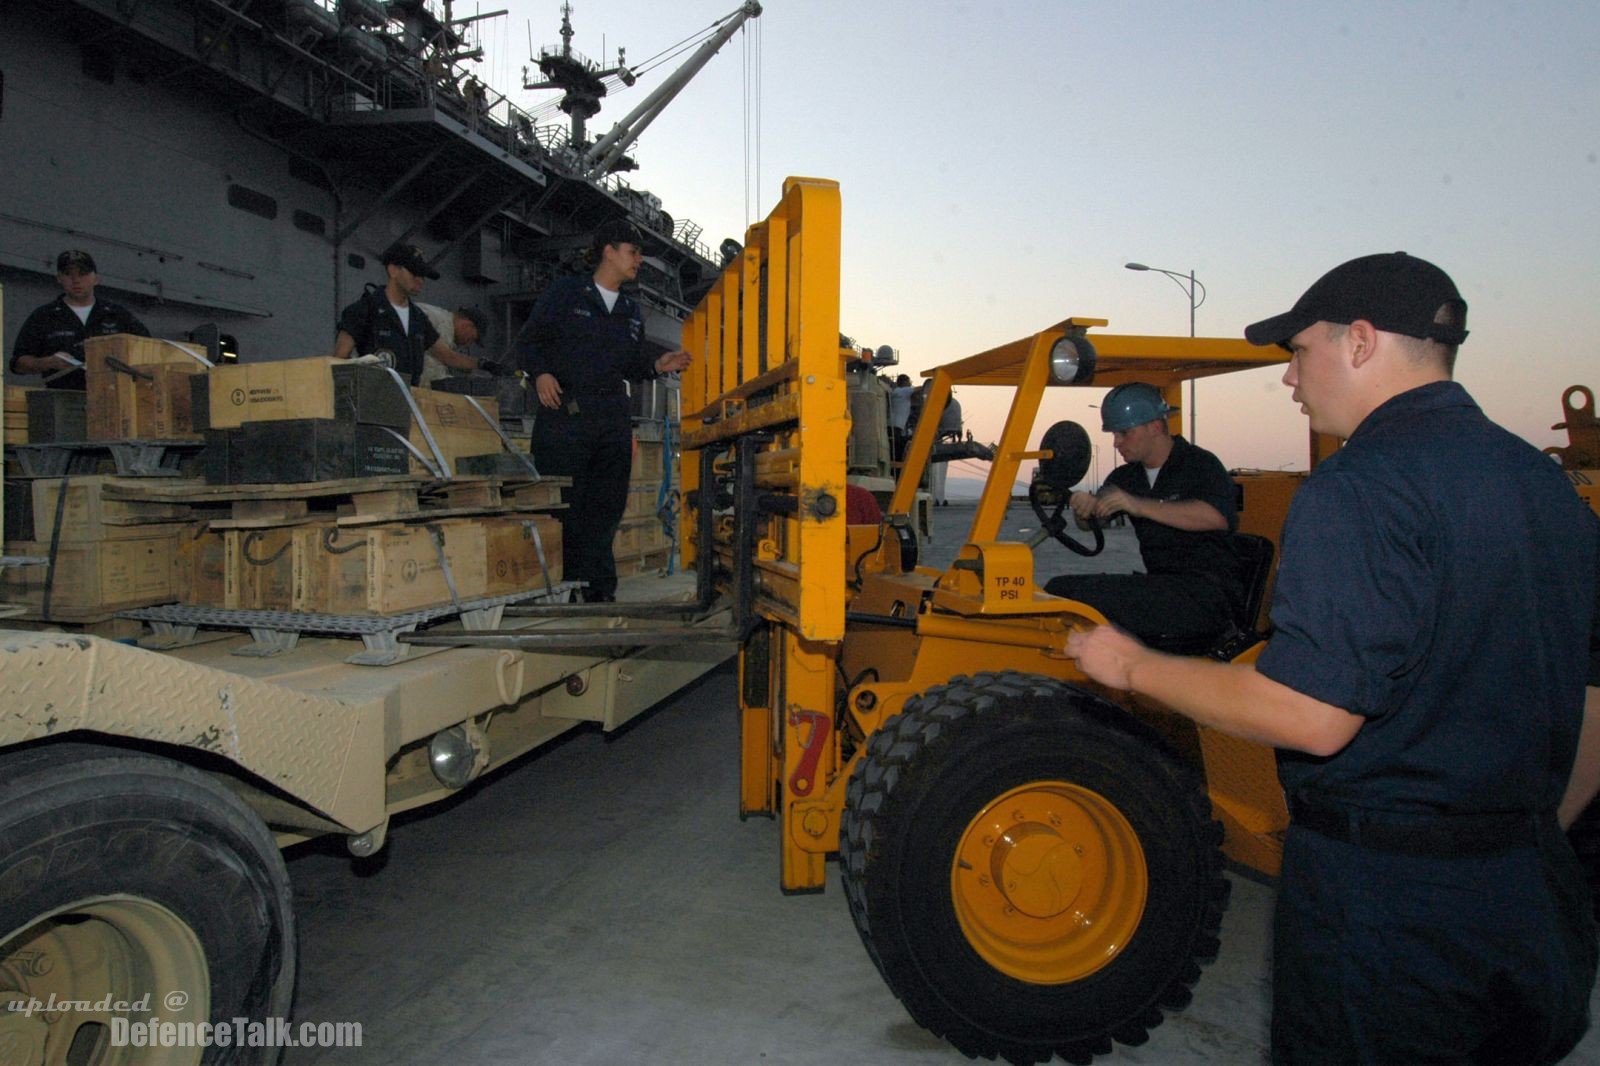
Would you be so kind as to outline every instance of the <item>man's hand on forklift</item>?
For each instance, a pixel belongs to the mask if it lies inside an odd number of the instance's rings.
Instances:
[[[1099,504],[1099,499],[1094,493],[1080,491],[1072,493],[1069,499],[1069,506],[1077,517],[1082,521],[1093,517]]]
[[[656,371],[663,374],[681,370],[687,368],[692,362],[692,355],[685,350],[679,349],[664,354],[657,359],[654,365]]]
[[[541,373],[537,378],[535,384],[539,402],[546,408],[554,409],[559,408],[562,390],[555,376],[549,373]]]
[[[1091,679],[1111,689],[1128,691],[1133,689],[1132,674],[1137,663],[1153,653],[1136,639],[1111,625],[1102,625],[1087,629],[1078,629],[1068,634],[1065,652],[1076,661],[1079,669]]]
[[[1100,494],[1096,498],[1096,505],[1093,512],[1095,516],[1104,519],[1124,512],[1135,517],[1140,516],[1140,500],[1117,487],[1103,487]]]

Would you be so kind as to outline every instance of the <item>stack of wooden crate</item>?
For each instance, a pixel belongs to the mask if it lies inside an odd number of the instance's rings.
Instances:
[[[39,617],[63,621],[100,621],[118,610],[170,602],[178,597],[178,577],[175,566],[179,545],[196,531],[191,507],[180,503],[145,503],[113,498],[107,489],[139,483],[142,479],[95,476],[18,480],[7,484],[6,554],[47,559],[47,563],[0,570],[0,598],[28,605]],[[49,586],[49,610],[44,601]]]
[[[545,511],[557,505],[560,483],[552,481],[512,485],[477,478],[420,495],[421,478],[367,478],[297,486],[301,499],[277,494],[288,486],[237,487],[232,517],[218,520],[180,545],[178,563],[180,603],[191,606],[340,615],[389,615],[487,597],[538,591],[561,581],[561,533],[558,521]],[[228,489],[210,485],[190,500],[224,500]]]
[[[664,443],[659,440],[636,440],[634,444],[627,509],[613,541],[613,553],[619,578],[665,567],[669,563],[672,546],[667,530],[658,516],[658,502],[665,469]]]

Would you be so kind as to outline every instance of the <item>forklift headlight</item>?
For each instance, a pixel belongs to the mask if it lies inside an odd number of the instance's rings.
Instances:
[[[1096,364],[1096,352],[1088,338],[1080,334],[1067,334],[1055,343],[1050,354],[1050,376],[1052,384],[1061,385],[1081,384],[1092,379]]]

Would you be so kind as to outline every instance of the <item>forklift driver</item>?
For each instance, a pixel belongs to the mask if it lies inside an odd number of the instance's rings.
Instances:
[[[1234,485],[1216,455],[1171,434],[1166,417],[1174,412],[1154,386],[1133,381],[1113,388],[1101,403],[1102,429],[1113,434],[1113,443],[1125,461],[1110,474],[1098,493],[1074,492],[1069,501],[1073,511],[1081,520],[1127,514],[1133,523],[1146,573],[1122,574],[1064,574],[1047,581],[1045,592],[1089,604],[1116,624],[1144,640],[1169,639],[1192,640],[1223,635],[1245,600],[1244,581],[1229,537],[1237,524]]]

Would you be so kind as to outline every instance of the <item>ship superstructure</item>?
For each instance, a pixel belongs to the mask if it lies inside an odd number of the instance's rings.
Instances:
[[[681,322],[720,267],[691,221],[671,218],[658,198],[619,176],[630,163],[609,135],[591,145],[577,117],[592,118],[608,79],[632,80],[627,68],[604,70],[571,51],[569,9],[554,66],[589,79],[592,98],[565,106],[576,127],[542,124],[470,72],[470,26],[479,16],[455,19],[448,3],[418,0],[14,0],[0,8],[0,276],[6,292],[6,354],[26,312],[55,296],[54,257],[63,248],[82,247],[95,255],[104,292],[131,307],[158,336],[183,337],[205,322],[236,338],[244,361],[327,353],[339,309],[383,275],[378,253],[398,239],[420,245],[443,277],[429,283],[421,299],[444,306],[476,304],[491,312],[486,351],[502,349],[550,278],[577,267],[591,229],[605,219],[629,213],[647,234],[646,264],[638,283],[651,343],[676,348]],[[742,21],[760,11],[749,3],[730,17]],[[547,72],[547,87],[567,89]]]

